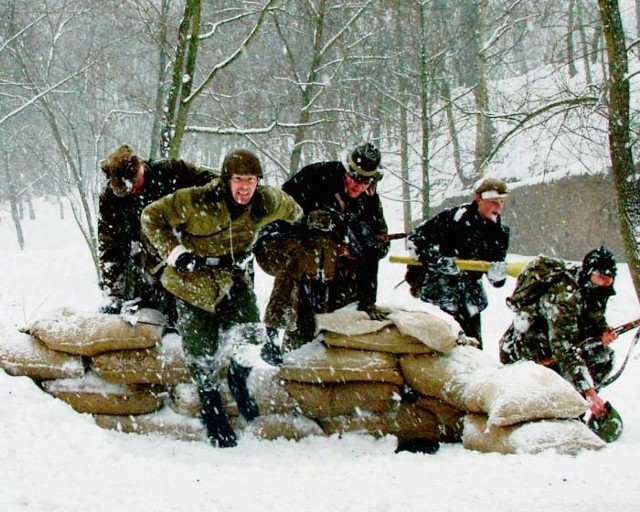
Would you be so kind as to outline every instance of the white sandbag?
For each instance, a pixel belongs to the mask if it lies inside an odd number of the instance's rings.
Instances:
[[[144,414],[154,412],[162,407],[166,393],[163,388],[148,386],[135,386],[110,383],[91,373],[87,373],[82,378],[53,380],[43,382],[44,390],[55,397],[67,402],[76,411],[82,413],[118,415]]]
[[[141,309],[133,315],[111,315],[99,313],[81,313],[65,310],[52,313],[33,322],[29,329],[30,334],[42,341],[50,349],[72,354],[90,356],[114,350],[151,348],[161,340],[164,318],[158,311],[147,309]]]
[[[388,318],[392,320],[402,334],[413,337],[421,342],[426,346],[440,353],[447,353],[451,351],[456,344],[457,336],[452,330],[449,324],[441,318],[424,311],[413,311],[393,310]]]
[[[293,414],[270,414],[272,415],[260,416],[247,423],[245,427],[240,431],[242,436],[250,436],[258,439],[273,440],[281,438],[289,440],[299,440],[311,436],[326,436],[318,423],[307,417]]]
[[[464,393],[466,411],[481,411],[487,414],[489,425],[505,426],[533,420],[554,418],[567,419],[576,418],[587,411],[589,404],[575,389],[572,385],[554,371],[529,360],[497,368],[479,369],[472,376]]]
[[[386,352],[394,354],[418,354],[431,353],[434,351],[413,337],[401,333],[396,326],[391,325],[374,332],[348,335],[327,331],[321,332],[322,339],[329,347]]]
[[[36,380],[45,380],[81,377],[85,372],[82,356],[67,354],[50,349],[37,339],[14,328],[3,328],[0,332],[0,367],[10,375],[15,376],[26,376]]]
[[[90,363],[92,371],[99,376],[111,382],[123,384],[152,384],[173,385],[191,381],[190,373],[186,362],[179,335],[172,333],[164,336],[156,346],[147,349],[111,351],[93,356]]]
[[[468,415],[464,418],[463,443],[464,448],[485,452],[495,452],[505,454],[536,454],[549,449],[561,454],[575,455],[582,450],[598,450],[603,448],[607,445],[583,423],[576,420],[540,420],[506,427],[490,426],[485,415]]]
[[[386,382],[402,385],[404,381],[398,367],[397,359],[391,354],[384,353],[326,347],[317,340],[284,355],[284,364],[279,369],[278,376],[283,379],[301,382],[316,383],[361,381]]]
[[[349,308],[343,308],[331,313],[319,314],[315,314],[316,326],[319,331],[328,331],[345,335],[355,335],[375,332],[386,326],[394,324],[389,320],[385,320],[379,321],[370,319],[367,313]]]

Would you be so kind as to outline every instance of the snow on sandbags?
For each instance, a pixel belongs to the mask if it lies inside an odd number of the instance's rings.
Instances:
[[[158,410],[162,407],[166,393],[162,387],[126,385],[110,383],[91,373],[87,373],[80,378],[51,380],[43,382],[43,387],[46,392],[68,403],[75,410],[81,413],[131,415],[151,413]]]
[[[424,395],[437,397],[464,411],[487,414],[489,425],[505,426],[532,420],[550,418],[576,418],[587,410],[589,404],[574,388],[555,372],[532,362],[526,362],[503,366],[476,348],[459,346],[446,356],[408,356],[402,358],[400,364],[408,384]]]
[[[471,415],[465,416],[464,423],[463,444],[464,448],[485,452],[495,452],[505,454],[534,454],[547,450],[553,450],[562,454],[574,455],[583,450],[596,450],[604,448],[606,444],[583,423],[577,420],[556,419],[552,420],[543,420],[504,427],[489,425],[486,415]]]
[[[300,348],[285,355],[283,364],[278,371],[281,379],[314,384],[332,383],[356,381],[375,382],[386,382],[401,385],[405,382],[399,369],[397,359],[392,355],[386,353],[326,347],[318,339]]]
[[[52,350],[35,338],[14,328],[3,328],[0,332],[0,367],[10,375],[15,376],[26,376],[38,381],[65,378],[81,377],[85,371],[81,356],[67,354]]]
[[[30,334],[40,340],[50,349],[71,354],[90,356],[114,350],[131,349],[143,349],[152,347],[161,340],[163,325],[163,315],[157,311],[149,309],[142,309],[131,315],[113,315],[98,313],[80,313],[65,309],[47,315],[34,321],[29,328]]]
[[[366,312],[345,308],[335,312],[316,315],[317,327],[328,345],[334,347],[386,352],[397,354],[427,353],[436,352],[447,353],[455,346],[456,338],[450,326],[442,319],[427,312],[394,310],[390,313],[387,320],[381,321],[370,320]]]
[[[96,355],[91,358],[91,368],[94,373],[111,382],[125,384],[135,384],[139,383],[152,384],[172,385],[192,381],[184,356],[179,335],[171,333],[166,335],[152,348],[142,349],[113,351]]]

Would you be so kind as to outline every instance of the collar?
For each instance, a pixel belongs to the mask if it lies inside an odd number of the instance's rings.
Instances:
[[[131,195],[137,195],[141,194],[144,187],[144,183],[145,165],[141,162],[138,172],[137,179],[136,183],[131,191]]]

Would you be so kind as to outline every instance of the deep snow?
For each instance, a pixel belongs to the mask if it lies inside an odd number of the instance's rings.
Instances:
[[[89,416],[76,413],[68,405],[43,393],[26,377],[11,377],[0,370],[0,509],[50,512],[134,510],[189,511],[365,511],[412,510],[459,511],[591,511],[636,509],[640,496],[635,469],[640,458],[640,412],[638,408],[640,363],[636,354],[623,376],[602,394],[624,415],[625,429],[619,441],[598,452],[583,452],[574,457],[552,453],[533,455],[505,455],[476,453],[457,445],[444,445],[436,455],[394,454],[395,438],[376,439],[355,434],[340,438],[308,438],[299,442],[241,439],[238,448],[218,451],[206,444],[101,430]],[[65,306],[93,312],[101,299],[89,254],[72,220],[58,220],[56,208],[39,202],[37,221],[24,221],[27,250],[19,252],[9,216],[3,211],[0,227],[0,326],[21,326],[48,310]],[[512,317],[504,302],[515,282],[510,277],[506,288],[490,291],[490,307],[483,316],[486,353],[497,357],[497,341]],[[380,273],[379,303],[422,310],[425,305],[410,297],[405,283],[397,287],[405,267],[384,261]],[[625,265],[616,286],[618,294],[609,304],[608,319],[614,326],[636,318],[640,311]],[[270,278],[258,273],[257,292],[263,306],[270,290]],[[627,333],[615,343],[621,360],[633,335]],[[404,253],[402,242],[394,242],[391,253]]]

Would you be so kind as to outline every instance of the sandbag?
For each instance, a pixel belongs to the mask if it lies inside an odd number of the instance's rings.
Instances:
[[[328,346],[336,348],[343,348],[384,352],[395,354],[418,354],[431,353],[434,351],[413,337],[401,334],[396,326],[391,325],[374,332],[349,335],[328,331],[322,332],[322,338]]]
[[[369,382],[386,382],[402,385],[404,381],[398,367],[397,359],[391,354],[384,353],[326,347],[317,340],[285,355],[283,364],[279,369],[278,375],[281,379],[301,382],[318,383],[364,381]]]
[[[273,415],[260,416],[247,423],[241,433],[244,436],[250,436],[258,439],[273,440],[280,438],[291,440],[299,440],[311,436],[324,436],[325,434],[319,425],[311,419],[303,416],[292,414],[271,414]]]
[[[393,310],[389,316],[402,334],[413,337],[421,342],[428,347],[440,353],[448,353],[455,347],[457,338],[448,323],[441,318],[427,312],[421,311],[413,311]]]
[[[417,406],[428,411],[433,414],[436,419],[439,426],[440,434],[439,440],[445,442],[461,442],[463,427],[463,422],[466,412],[458,409],[440,399],[421,395],[415,401]]]
[[[81,378],[53,380],[43,382],[43,387],[46,392],[68,403],[76,411],[82,413],[128,415],[142,414],[154,412],[162,407],[164,398],[166,394],[162,387],[123,385],[110,383],[89,372]]]
[[[555,418],[577,418],[588,410],[589,404],[575,389],[572,385],[554,371],[531,361],[524,361],[500,367],[479,370],[474,373],[464,394],[466,409],[470,411],[481,411],[487,414],[489,425],[506,426],[533,420]]]
[[[167,334],[156,346],[146,349],[113,351],[93,356],[90,363],[92,371],[99,376],[111,382],[123,384],[150,384],[173,385],[191,381],[191,377],[181,345],[181,338],[176,334]]]
[[[588,429],[586,425],[577,420],[540,420],[506,427],[492,426],[488,423],[488,418],[483,415],[468,415],[464,418],[463,441],[463,446],[468,449],[484,452],[495,452],[505,454],[535,454],[547,450],[552,450],[561,454],[575,455],[582,450],[598,450],[605,447],[606,443]]]
[[[81,356],[62,353],[50,349],[40,341],[29,334],[20,332],[15,329],[5,328],[0,331],[0,367],[11,376],[26,376],[38,381],[56,379],[81,377],[85,372],[83,361]]]
[[[33,322],[29,328],[30,334],[40,340],[50,349],[72,354],[91,356],[114,350],[151,348],[161,340],[164,320],[162,314],[155,310],[147,309],[141,309],[134,314],[125,316],[96,313],[81,313],[65,310],[52,313]]]
[[[318,418],[355,413],[359,411],[365,411],[379,413],[389,411],[398,405],[400,398],[400,387],[394,384],[375,382],[349,382],[341,384],[328,383],[324,384],[313,384],[290,381],[285,381],[284,386],[289,394],[296,400],[303,415],[313,418]]]
[[[343,308],[330,313],[316,314],[315,317],[317,330],[337,333],[349,336],[375,332],[386,326],[393,325],[392,320],[371,320],[369,316],[366,312],[347,308]]]

